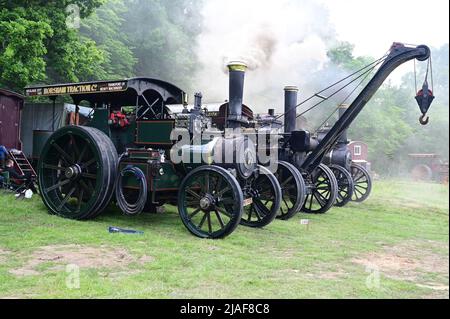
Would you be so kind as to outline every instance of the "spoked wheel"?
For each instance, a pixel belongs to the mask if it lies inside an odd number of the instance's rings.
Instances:
[[[307,195],[302,210],[304,213],[321,214],[327,212],[332,207],[336,200],[337,194],[337,188],[338,188],[336,179],[332,171],[328,167],[321,163],[312,173],[306,176]]]
[[[202,166],[195,169],[185,176],[181,184],[178,195],[178,210],[183,223],[190,232],[196,236],[203,238],[221,238],[226,236],[233,232],[238,225],[241,219],[243,208],[243,195],[238,182],[232,174],[223,168],[215,166]]]
[[[279,161],[278,164],[277,170],[274,174],[280,184],[282,192],[282,198],[279,212],[276,218],[287,220],[293,217],[302,207],[304,203],[306,195],[306,188],[304,180],[299,171],[290,163],[283,161]]]
[[[356,164],[351,164],[351,174],[353,179],[354,185],[354,191],[351,200],[358,202],[362,202],[367,199],[370,194],[372,186],[371,176],[368,172],[363,166]]]
[[[116,150],[109,137],[97,129],[89,127],[77,126],[66,126],[53,133],[44,146],[38,164],[38,185],[44,203],[50,212],[66,218],[76,219],[80,220],[94,218],[104,210],[111,200],[115,183],[118,159]]]
[[[245,206],[241,221],[241,224],[245,226],[258,228],[266,226],[274,220],[279,211],[281,203],[282,193],[280,185],[273,173],[272,173],[265,167],[258,165],[258,170],[246,182],[244,189],[244,193],[247,198],[251,198],[251,203]]]
[[[336,201],[334,205],[340,207],[344,206],[350,201],[354,191],[354,186],[353,179],[350,173],[343,167],[339,165],[330,165],[329,167],[336,177],[337,183],[338,188]]]

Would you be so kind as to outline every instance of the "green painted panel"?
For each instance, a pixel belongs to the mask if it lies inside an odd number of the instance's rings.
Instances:
[[[173,164],[169,162],[164,162],[166,163],[161,163],[161,166],[163,174],[161,175],[158,171],[153,180],[153,186],[155,191],[172,190],[178,189],[181,183],[181,179],[178,175]]]
[[[110,130],[108,122],[109,118],[109,110],[107,109],[95,109],[94,113],[92,118],[87,125],[88,126],[96,128],[102,131],[108,136],[110,136]]]
[[[136,144],[149,144],[168,145],[172,145],[173,143],[170,139],[170,135],[174,126],[174,120],[157,120],[153,121],[139,121],[136,123],[137,127],[136,134]]]

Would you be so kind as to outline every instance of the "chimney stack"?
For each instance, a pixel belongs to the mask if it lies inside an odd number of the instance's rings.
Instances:
[[[242,123],[246,123],[247,119],[243,118],[242,113],[242,108],[243,94],[245,73],[247,66],[245,63],[238,61],[231,61],[227,66],[229,70],[229,105],[228,110],[227,127],[234,128],[240,127]]]
[[[297,101],[298,87],[294,86],[287,86],[284,88],[285,96],[285,123],[284,127],[285,133],[289,133],[296,129],[296,117],[297,113],[296,111]]]
[[[339,113],[339,118],[343,117],[342,116],[348,108],[350,106],[347,104],[341,104],[340,106],[339,104],[338,115]],[[339,137],[338,142],[343,143],[347,143],[347,129],[346,129],[341,133],[343,134]]]

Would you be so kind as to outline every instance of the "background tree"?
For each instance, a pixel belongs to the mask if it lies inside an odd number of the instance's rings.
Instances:
[[[97,7],[102,4],[104,0],[79,0],[51,1],[29,0],[0,0],[0,33],[2,37],[0,44],[0,86],[20,91],[28,84],[38,82],[77,81],[98,78],[103,75],[99,70],[104,58],[102,52],[97,49],[94,41],[79,35],[76,29],[72,29],[65,23],[70,13],[66,10],[68,5],[78,5],[80,18],[85,18]]]
[[[123,0],[108,0],[105,4],[95,10],[93,14],[81,21],[81,26],[80,31],[81,35],[92,40],[97,44],[97,48],[103,52],[103,60],[101,66],[101,77],[105,79],[127,78],[135,75],[134,69],[138,59],[134,57],[133,46],[128,36],[124,31],[126,21],[124,17],[127,13],[129,9]]]
[[[126,0],[125,4],[128,9],[122,16],[127,22],[123,27],[123,31],[129,39],[131,48],[137,60],[134,70],[136,76],[148,76],[160,78],[174,83],[186,90],[190,90],[191,80],[194,73],[196,64],[195,47],[195,38],[201,29],[201,22],[200,9],[203,1],[175,0]]]

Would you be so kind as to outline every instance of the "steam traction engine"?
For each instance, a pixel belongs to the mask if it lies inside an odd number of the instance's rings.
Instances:
[[[280,206],[281,188],[274,175],[257,165],[255,146],[249,139],[239,135],[227,135],[211,128],[210,121],[199,108],[178,117],[170,113],[167,104],[186,103],[186,93],[170,83],[150,78],[135,78],[121,81],[109,81],[30,87],[26,88],[26,96],[49,96],[54,102],[57,96],[69,95],[77,107],[83,102],[90,104],[94,111],[86,126],[66,126],[54,132],[44,145],[38,165],[38,182],[43,201],[50,213],[72,219],[83,220],[95,218],[114,200],[125,214],[133,215],[166,203],[176,204],[183,223],[190,232],[198,237],[211,238],[224,237],[233,232],[239,223],[254,227],[263,227],[273,220]],[[239,132],[245,67],[237,62],[229,65],[230,81],[228,126],[236,128]],[[201,131],[213,135],[213,139],[203,140],[197,145],[192,144],[195,134]],[[176,134],[174,128],[183,131],[187,137],[187,143],[181,144],[180,135]],[[122,111],[124,107],[134,106],[133,115],[125,116]],[[224,161],[225,152],[233,155],[231,161]],[[243,210],[251,210],[250,215],[243,219]]]

